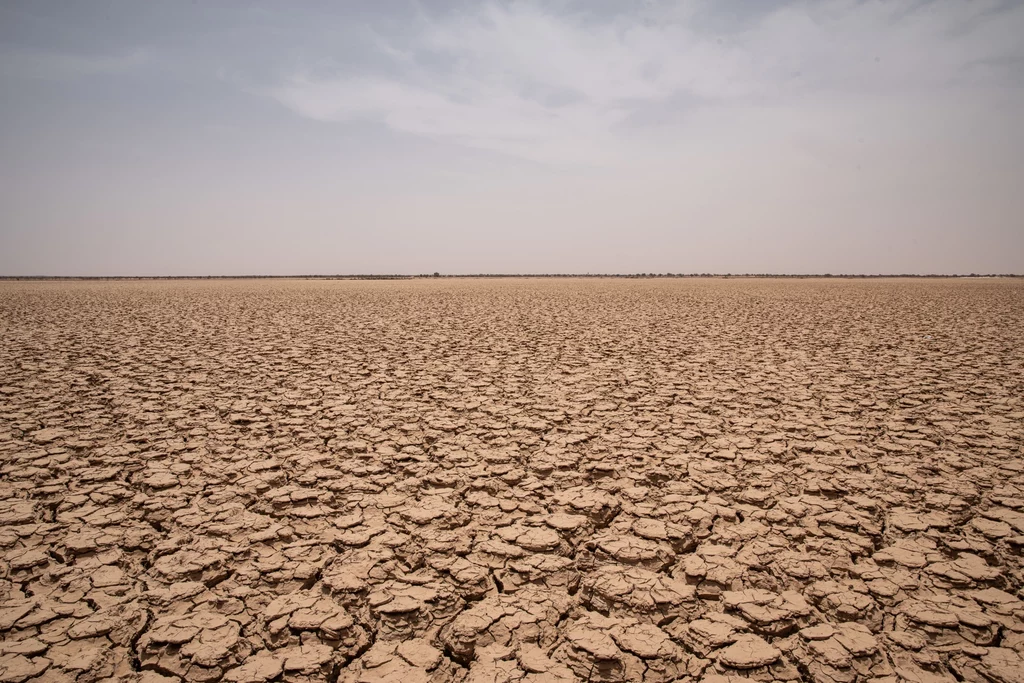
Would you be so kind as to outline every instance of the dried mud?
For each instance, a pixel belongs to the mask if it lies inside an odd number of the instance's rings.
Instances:
[[[602,280],[0,283],[0,683],[113,679],[129,681],[596,681],[1021,681],[1024,652],[1021,549],[1024,545],[1024,284],[1017,280],[942,281]]]

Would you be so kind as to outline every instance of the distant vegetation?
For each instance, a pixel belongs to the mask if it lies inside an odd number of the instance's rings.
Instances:
[[[173,276],[0,276],[0,280],[17,281],[40,280],[209,280],[232,279],[307,279],[330,280],[403,280],[427,278],[613,278],[636,279],[659,278],[764,278],[773,279],[852,278],[859,279],[888,278],[1024,278],[1024,274],[835,274],[828,273],[818,274],[714,273],[647,273],[625,274],[564,273],[534,274],[489,273],[450,275],[435,272],[431,274],[408,275],[390,274],[338,274],[334,275],[312,274],[281,275]]]

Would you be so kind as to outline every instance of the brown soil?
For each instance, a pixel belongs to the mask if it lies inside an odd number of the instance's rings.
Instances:
[[[0,683],[67,680],[196,681],[653,681],[799,680],[1020,681],[1024,675],[1024,458],[1024,282],[1017,280],[902,281],[646,280],[424,280],[396,282],[285,281],[1,283],[0,297]]]

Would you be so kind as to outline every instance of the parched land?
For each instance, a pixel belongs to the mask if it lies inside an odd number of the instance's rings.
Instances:
[[[73,282],[0,282],[0,681],[275,681],[727,681],[1021,681],[1024,666],[1024,280],[502,280]]]

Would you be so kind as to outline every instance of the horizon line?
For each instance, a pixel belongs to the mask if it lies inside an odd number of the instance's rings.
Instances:
[[[34,275],[15,276],[0,275],[0,281],[125,280],[157,280],[268,279],[339,280],[393,280],[459,278],[502,279],[529,278],[578,278],[650,279],[709,278],[793,279],[925,279],[1024,278],[1024,274],[1012,273],[933,273],[925,274],[905,273],[873,274],[839,273],[662,273],[482,273],[447,274],[436,273],[404,274],[371,273],[361,274],[305,274],[271,275],[248,274],[238,275]]]

